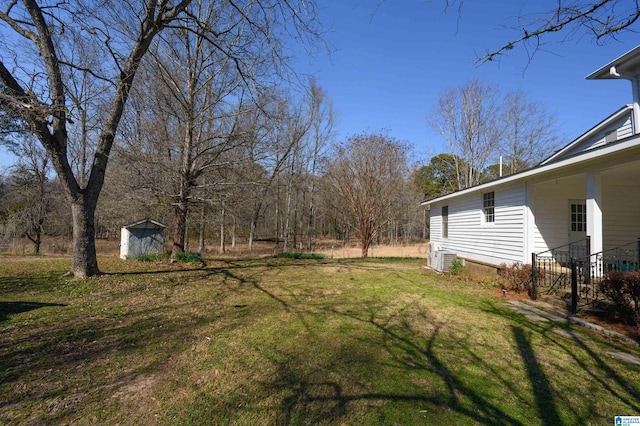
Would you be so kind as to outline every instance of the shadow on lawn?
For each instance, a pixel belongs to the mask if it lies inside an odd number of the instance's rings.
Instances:
[[[67,306],[63,304],[51,303],[27,302],[4,302],[0,301],[0,323],[7,320],[10,315],[27,312],[44,307],[51,306]]]
[[[0,424],[71,424],[81,419],[84,424],[101,424],[100,416],[120,411],[121,404],[135,400],[137,406],[151,399],[153,387],[138,386],[142,383],[160,383],[166,379],[166,365],[176,356],[185,352],[194,342],[194,331],[204,324],[214,324],[218,314],[211,312],[186,316],[177,314],[190,311],[194,303],[185,302],[168,307],[156,306],[143,306],[130,310],[108,312],[88,310],[84,312],[61,313],[61,318],[52,321],[36,318],[26,327],[16,325],[3,329],[0,348]],[[46,306],[66,306],[41,303],[0,303],[4,315],[17,314]],[[95,416],[93,420],[87,417],[87,410]]]
[[[276,392],[286,395],[280,403],[276,424],[282,425],[327,423],[336,424],[349,415],[351,404],[365,405],[378,412],[378,423],[398,423],[393,413],[385,413],[384,405],[388,402],[406,405],[405,421],[421,423],[431,416],[435,422],[444,413],[452,411],[482,424],[521,425],[525,424],[507,412],[478,389],[471,386],[439,356],[436,342],[440,337],[441,325],[437,325],[431,334],[425,335],[413,329],[409,321],[402,320],[404,315],[417,316],[426,321],[430,320],[428,313],[421,307],[409,305],[389,316],[380,315],[381,307],[378,301],[371,301],[352,309],[345,306],[340,310],[334,306],[319,308],[321,312],[359,323],[361,328],[373,328],[380,332],[367,338],[360,337],[357,342],[352,341],[337,348],[326,348],[328,359],[308,370],[310,353],[281,353],[278,358],[270,361],[277,366],[273,380],[262,384],[265,394]],[[366,375],[389,367],[407,372],[421,371],[429,375],[434,375],[446,387],[446,392],[427,390],[423,392],[409,390],[416,387],[408,384],[406,392],[399,391],[381,392],[353,392],[354,382],[358,382],[356,387],[375,389],[377,385],[370,386],[365,380]],[[251,279],[240,278],[227,271],[231,279],[238,279],[262,292],[282,305],[285,311],[296,313],[309,331],[313,331],[304,316],[318,314],[318,310],[299,301],[289,302],[273,294]],[[388,353],[394,365],[381,365],[377,353],[381,350]],[[236,402],[229,402],[227,410],[237,411]],[[327,377],[344,376],[339,380],[326,380]],[[350,368],[368,370],[354,373]]]
[[[537,359],[531,343],[527,337],[525,331],[519,327],[512,326],[511,328],[521,357],[523,361],[533,392],[538,413],[543,425],[563,425],[557,409],[553,391],[543,370]]]
[[[198,277],[185,276],[185,281],[213,279],[203,282],[210,300],[181,300],[178,295],[165,305],[145,306],[114,313],[77,312],[66,320],[22,330],[15,337],[5,333],[0,344],[0,423],[70,423],[91,406],[107,412],[120,410],[118,395],[129,392],[134,405],[142,403],[147,395],[131,385],[147,377],[176,382],[176,386],[193,386],[183,377],[162,377],[162,370],[174,368],[171,359],[191,352],[200,327],[210,328],[218,321],[224,321],[224,330],[250,326],[262,320],[253,308],[255,294],[261,294],[260,307],[288,313],[274,318],[290,321],[299,320],[307,333],[300,333],[300,342],[288,347],[260,340],[265,349],[258,358],[266,365],[251,365],[257,370],[264,367],[275,374],[262,376],[256,390],[251,375],[237,383],[235,391],[221,395],[210,388],[195,392],[197,401],[185,411],[197,419],[199,410],[203,425],[222,419],[231,423],[243,411],[254,414],[268,409],[268,418],[281,425],[355,423],[361,414],[382,424],[428,424],[453,417],[483,424],[518,425],[530,424],[520,413],[485,390],[481,377],[490,377],[496,389],[515,397],[515,404],[530,405],[543,425],[562,425],[568,411],[577,424],[595,422],[592,413],[577,412],[556,394],[545,365],[537,357],[534,337],[546,340],[572,357],[581,372],[594,384],[635,411],[640,411],[638,385],[627,379],[593,350],[590,342],[570,339],[551,332],[555,325],[529,322],[521,315],[493,304],[481,305],[477,310],[506,318],[511,328],[505,335],[517,350],[514,362],[524,367],[524,373],[515,378],[499,369],[485,349],[477,350],[472,340],[451,335],[473,331],[455,329],[432,316],[417,297],[394,304],[373,294],[363,299],[315,299],[312,287],[298,293],[281,286],[274,287],[264,279],[264,263],[228,262],[223,266],[196,268]],[[334,322],[351,328],[336,343],[323,340],[322,322]],[[0,306],[5,316],[50,305],[26,303]],[[28,420],[2,417],[20,407],[32,408],[42,417]],[[399,277],[407,287],[424,285],[418,278]],[[471,363],[481,372],[471,379],[463,361]],[[530,381],[531,391],[525,390],[517,378]],[[305,262],[283,263],[277,267],[302,266]],[[411,382],[413,378],[434,382],[425,384]],[[119,298],[109,308],[118,307]],[[311,347],[320,353],[308,353]],[[588,357],[576,356],[576,350]]]
[[[554,331],[560,329],[564,325],[551,322],[540,322],[528,320],[525,316],[506,307],[499,308],[492,304],[491,306],[483,306],[482,310],[488,313],[508,319],[519,326],[512,326],[513,332],[531,381],[541,417],[546,424],[551,424],[556,421],[557,412],[550,413],[542,410],[549,406],[549,401],[553,401],[553,390],[543,383],[536,381],[536,377],[542,377],[542,370],[535,362],[535,356],[531,342],[526,337],[527,331],[531,334],[538,334],[545,342],[563,352],[570,357],[584,375],[584,388],[594,385],[599,387],[609,393],[613,399],[621,402],[631,408],[632,412],[640,412],[640,387],[636,380],[630,380],[615,366],[616,362],[609,360],[605,360],[592,349],[594,345],[589,337],[580,336],[580,326],[577,333],[572,332],[570,339]],[[570,413],[576,424],[584,424],[590,421],[590,413],[580,412],[567,401],[560,401]],[[618,345],[613,341],[608,341],[612,349]],[[582,329],[586,335],[590,332],[586,329]],[[624,352],[624,347],[617,347]],[[554,410],[557,405],[551,405]]]
[[[409,371],[422,371],[435,375],[445,384],[446,392],[411,392],[412,385],[407,383],[407,392],[346,392],[338,381],[309,381],[304,375],[298,376],[291,370],[292,360],[281,363],[278,376],[273,384],[268,384],[278,389],[286,389],[290,395],[282,400],[280,413],[277,424],[285,425],[326,423],[338,425],[342,417],[348,415],[350,403],[364,404],[374,410],[379,410],[377,417],[380,424],[405,424],[408,420],[412,424],[429,423],[448,416],[447,411],[452,411],[483,424],[510,425],[524,425],[474,388],[465,384],[464,378],[459,377],[437,354],[435,343],[439,337],[439,328],[435,330],[428,339],[420,344],[371,318],[350,317],[374,326],[382,332],[382,348],[391,353],[399,368]],[[373,364],[374,369],[376,361],[365,354],[355,355],[356,347],[336,354],[335,359],[328,366],[352,362],[354,358],[362,357],[359,362],[367,362]],[[396,404],[404,404],[404,419],[398,419],[397,414],[403,412],[397,406],[385,414],[384,405],[388,402]],[[361,387],[368,387],[368,383],[361,383]]]

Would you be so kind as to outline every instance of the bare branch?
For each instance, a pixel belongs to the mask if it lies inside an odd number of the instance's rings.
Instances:
[[[640,6],[637,0],[630,2],[626,0],[601,0],[595,3],[585,2],[581,0],[558,0],[557,8],[542,14],[542,19],[530,14],[521,18],[524,23],[511,28],[522,34],[495,50],[490,51],[476,59],[475,63],[478,65],[495,60],[521,44],[526,44],[530,61],[544,44],[546,39],[552,35],[561,32],[565,33],[564,41],[570,40],[572,36],[583,28],[594,37],[596,41],[604,43],[608,40],[615,39],[622,31],[636,31],[632,28],[640,17]]]

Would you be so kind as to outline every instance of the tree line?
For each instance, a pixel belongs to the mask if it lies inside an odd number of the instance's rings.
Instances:
[[[408,238],[426,223],[415,219],[415,181],[408,177],[406,147],[384,134],[355,135],[330,149],[331,117],[328,99],[313,81],[306,82],[303,96],[288,90],[299,78],[290,67],[289,56],[294,42],[308,51],[324,44],[315,0],[124,0],[105,2],[82,0],[71,2],[24,0],[5,2],[0,13],[0,137],[22,160],[1,182],[3,231],[22,232],[38,246],[50,227],[72,234],[73,255],[70,274],[82,278],[99,273],[95,244],[95,235],[110,234],[131,218],[150,215],[172,224],[172,254],[185,250],[189,232],[198,229],[202,235],[216,215],[224,251],[225,236],[242,228],[250,243],[268,236],[288,247],[311,241],[313,234],[348,237],[353,230],[360,235],[363,247],[375,238]],[[480,183],[491,171],[489,162],[497,145],[505,149],[511,173],[533,162],[526,155],[537,141],[550,140],[552,123],[544,111],[525,112],[535,104],[518,101],[519,94],[502,98],[502,107],[494,90],[474,81],[442,94],[429,121],[447,142],[450,152],[434,161],[434,173],[421,173],[431,179],[431,187],[442,187],[453,171],[453,188],[459,189]],[[621,2],[612,0],[590,7],[588,3],[559,4],[549,15],[558,18],[553,25],[523,24],[524,35],[480,59],[492,61],[517,44],[533,41],[537,49],[542,38],[577,23],[612,37],[634,24],[636,15],[612,14],[615,19],[600,19]],[[392,170],[380,162],[377,175],[349,177],[354,168],[341,168],[341,158],[347,165],[357,151],[405,162]],[[545,118],[529,129],[542,128],[547,133],[525,140],[518,119],[533,116]],[[354,192],[376,194],[376,203]],[[449,163],[452,169],[443,174],[436,170]],[[394,188],[395,195],[380,194],[381,189]],[[363,164],[362,173],[377,167]],[[59,207],[62,193],[67,209]]]
[[[426,121],[441,134],[451,150],[432,157],[428,164],[418,167],[412,159],[411,146],[382,132],[354,135],[338,142],[334,134],[335,115],[330,96],[311,78],[301,94],[270,88],[253,96],[222,99],[233,79],[217,75],[213,86],[206,80],[187,81],[190,74],[202,74],[203,62],[194,53],[183,60],[171,59],[173,66],[155,61],[140,67],[144,82],[138,86],[124,114],[118,134],[119,144],[113,149],[101,196],[95,212],[95,229],[97,237],[117,239],[121,225],[148,216],[168,224],[172,255],[187,250],[204,252],[206,245],[215,245],[220,254],[242,241],[251,251],[256,240],[267,240],[284,250],[312,250],[318,240],[331,239],[346,242],[358,237],[365,257],[372,243],[403,243],[428,238],[428,219],[419,202],[500,177],[495,161],[501,154],[505,160],[503,174],[515,173],[538,162],[558,140],[553,120],[544,107],[521,92],[500,93],[499,88],[474,81],[443,91]],[[44,235],[67,235],[72,221],[64,207],[59,179],[54,178],[48,156],[32,135],[3,140],[5,144],[20,160],[3,179],[1,213],[4,239],[25,235],[38,251]],[[78,134],[77,174],[86,180],[86,136]],[[88,103],[76,113],[84,131],[91,134],[93,126],[83,111],[93,108]],[[196,246],[188,247],[189,240],[198,242]]]

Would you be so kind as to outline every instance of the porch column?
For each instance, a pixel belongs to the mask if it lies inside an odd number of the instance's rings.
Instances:
[[[523,263],[527,263],[531,261],[531,256],[535,249],[533,236],[534,232],[535,217],[534,216],[533,205],[535,196],[534,191],[534,185],[530,182],[525,182],[525,195],[524,218],[524,244]]]
[[[601,173],[591,170],[586,174],[586,205],[587,235],[591,237],[591,243],[590,252],[593,254],[603,251],[603,229],[602,204],[602,196]]]

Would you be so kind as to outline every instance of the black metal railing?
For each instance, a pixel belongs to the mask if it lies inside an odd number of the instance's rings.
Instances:
[[[590,236],[584,239],[538,253],[532,253],[532,299],[537,300],[538,291],[543,290],[548,293],[555,293],[564,289],[569,290],[571,283],[571,259],[584,259],[590,257]],[[584,272],[584,266],[579,271],[581,276]]]
[[[579,306],[595,305],[604,299],[599,289],[599,283],[606,274],[614,271],[629,272],[640,272],[640,238],[633,242],[594,254],[589,253],[590,240],[588,236],[584,241],[584,254],[580,255],[583,249],[576,247],[571,247],[574,243],[532,255],[532,299],[536,300],[539,290],[548,293],[557,293],[561,290],[571,289],[571,313],[576,313]]]

